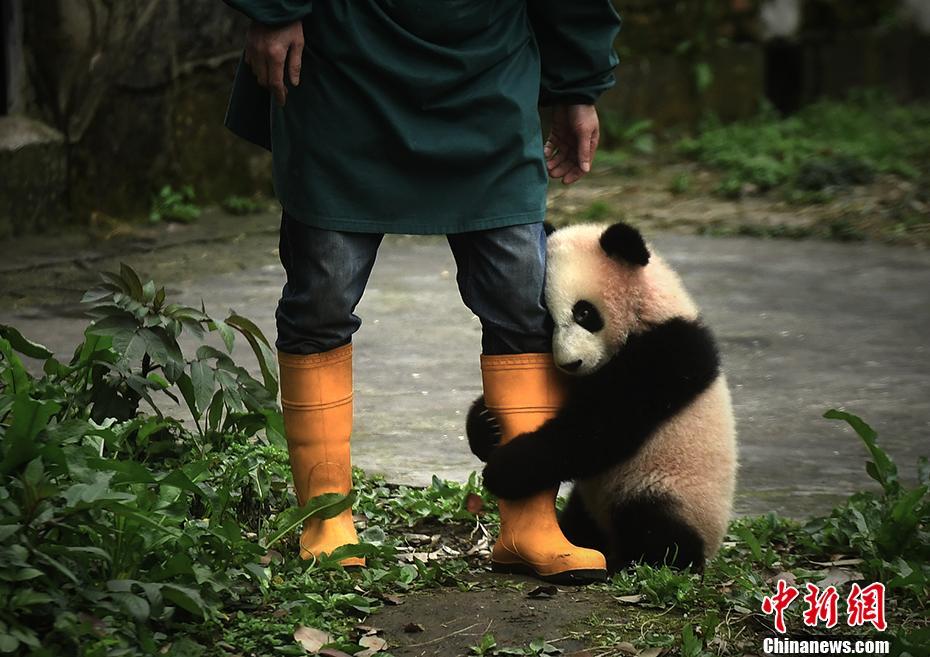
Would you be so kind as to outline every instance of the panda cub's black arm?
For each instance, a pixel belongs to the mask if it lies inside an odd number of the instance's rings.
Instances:
[[[501,428],[495,417],[487,408],[483,394],[472,403],[467,416],[466,427],[466,433],[471,451],[476,456],[483,462],[487,462],[490,454],[498,445],[501,439]]]
[[[490,491],[504,498],[523,497],[556,485],[560,482],[594,475],[632,457],[663,422],[678,413],[710,385],[719,376],[719,359],[712,333],[700,323],[682,318],[674,318],[641,333],[632,335],[611,362],[591,376],[578,379],[570,390],[568,399],[558,414],[535,431],[521,435],[491,452],[484,473],[484,483]]]

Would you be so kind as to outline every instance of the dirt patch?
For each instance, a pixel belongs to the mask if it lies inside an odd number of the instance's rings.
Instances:
[[[586,649],[584,622],[593,616],[608,616],[620,610],[618,604],[607,592],[586,588],[549,587],[529,578],[509,576],[505,579],[488,573],[462,585],[470,590],[445,589],[408,596],[400,606],[387,607],[370,617],[365,624],[381,629],[381,636],[388,641],[390,652],[397,657],[455,656],[472,654],[471,647],[479,645],[484,634],[492,634],[498,648],[527,648],[531,641],[541,639],[569,654]]]
[[[909,181],[888,175],[876,177],[872,183],[838,189],[817,197],[794,198],[776,189],[764,193],[750,185],[738,191],[733,199],[721,196],[715,191],[723,179],[720,174],[692,162],[666,161],[662,156],[633,158],[619,161],[615,155],[607,153],[584,183],[569,187],[553,184],[549,197],[549,218],[557,224],[581,219],[600,221],[622,219],[634,222],[646,231],[668,231],[692,234],[793,238],[818,238],[836,240],[871,240],[922,247],[930,247],[930,180]]]

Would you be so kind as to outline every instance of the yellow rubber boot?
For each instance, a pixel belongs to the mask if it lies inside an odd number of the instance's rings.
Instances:
[[[499,500],[501,523],[500,536],[492,551],[492,568],[499,572],[530,574],[547,581],[576,584],[606,580],[606,558],[599,551],[575,546],[566,539],[558,525],[555,507],[557,487],[520,500]],[[557,412],[563,397],[563,386],[550,354],[522,354],[501,356],[481,356],[481,362],[485,403],[500,424],[503,444],[520,434],[537,428]]]
[[[348,494],[352,486],[350,443],[353,408],[352,348],[351,344],[326,352],[309,355],[278,353],[282,407],[290,461],[298,501],[302,506],[310,499],[324,493]],[[300,540],[300,556],[305,559],[334,551],[339,546],[359,543],[350,508],[334,517],[327,519],[310,518],[305,521]],[[344,566],[365,566],[363,558],[348,558],[339,562]]]

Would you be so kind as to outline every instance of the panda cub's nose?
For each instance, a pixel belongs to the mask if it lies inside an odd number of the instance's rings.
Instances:
[[[582,364],[582,360],[578,360],[568,363],[560,364],[559,367],[563,370],[567,372],[575,372],[580,368]]]

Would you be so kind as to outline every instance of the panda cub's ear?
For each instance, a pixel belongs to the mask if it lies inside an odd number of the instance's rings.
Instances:
[[[544,230],[547,237],[557,230],[557,227],[549,221],[545,221],[543,224]]]
[[[602,248],[608,256],[634,265],[643,266],[648,265],[650,254],[643,238],[639,231],[626,223],[618,222],[608,227],[602,234],[599,241]]]

